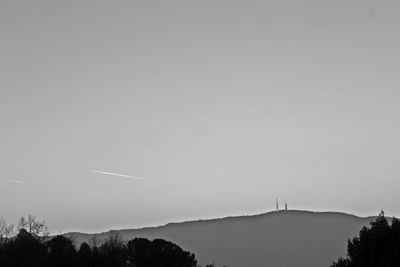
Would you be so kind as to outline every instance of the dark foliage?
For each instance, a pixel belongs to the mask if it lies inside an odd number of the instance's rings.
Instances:
[[[48,253],[48,257],[47,261],[50,266],[56,266],[65,267],[77,265],[77,253],[73,244],[71,240],[60,235],[53,238],[47,243]]]
[[[16,236],[8,239],[0,244],[0,266],[5,267],[88,267],[195,267],[197,264],[194,254],[183,250],[176,244],[160,239],[156,239],[152,241],[142,238],[136,238],[125,244],[118,235],[112,235],[105,241],[101,244],[94,242],[95,245],[91,247],[86,243],[82,243],[78,251],[70,239],[60,235],[46,240],[29,232],[22,228]]]
[[[391,224],[389,224],[382,211],[377,219],[371,223],[370,228],[364,227],[360,231],[359,236],[348,241],[348,245],[347,252],[348,256],[346,259],[340,258],[330,266],[335,267],[395,267],[400,266],[400,221],[394,217]]]
[[[150,242],[149,240],[142,238],[136,238],[128,242],[127,246],[127,250],[129,262],[135,264],[132,266],[141,267],[145,267],[150,266],[154,267],[177,266],[188,267],[195,266],[196,262],[194,254],[184,251],[180,247],[173,243],[160,239],[155,239]]]
[[[12,267],[27,266],[45,266],[47,258],[47,249],[45,244],[39,239],[34,236],[24,229],[21,229],[18,234],[14,239],[10,240],[3,244],[1,248],[0,266],[8,266]]]

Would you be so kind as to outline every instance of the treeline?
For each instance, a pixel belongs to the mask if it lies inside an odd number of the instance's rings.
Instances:
[[[160,239],[149,240],[144,238],[136,238],[124,243],[118,234],[112,235],[107,239],[103,243],[95,239],[88,243],[82,243],[78,249],[70,239],[61,235],[50,238],[44,221],[39,221],[33,216],[29,216],[27,219],[22,216],[15,231],[13,226],[9,226],[0,218],[0,266],[9,267],[125,267],[193,267],[197,266],[197,261],[194,254],[184,250],[174,243]]]
[[[340,258],[330,266],[333,267],[400,267],[400,220],[396,218],[393,218],[391,223],[389,223],[385,216],[383,210],[377,218],[377,219],[371,222],[370,227],[363,227],[359,233],[359,236],[348,241],[347,252],[347,258]]]

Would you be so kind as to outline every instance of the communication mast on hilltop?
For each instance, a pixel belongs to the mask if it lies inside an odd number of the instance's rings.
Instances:
[[[279,202],[277,197],[276,200],[276,211],[279,211]],[[284,206],[285,210],[288,210],[288,206],[287,201],[285,201]]]

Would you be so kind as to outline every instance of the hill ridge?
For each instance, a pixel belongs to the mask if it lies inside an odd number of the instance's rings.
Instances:
[[[117,231],[134,230],[146,230],[160,228],[172,225],[191,223],[218,221],[222,220],[235,219],[249,218],[267,215],[271,215],[276,214],[281,212],[290,213],[298,213],[321,214],[330,214],[345,215],[355,217],[361,219],[372,219],[377,216],[360,216],[344,212],[336,211],[318,211],[306,210],[290,209],[288,210],[274,210],[256,214],[242,215],[233,215],[222,217],[204,219],[190,220],[169,222],[161,225],[151,226],[147,226],[135,228],[130,228],[112,229],[101,232],[95,233],[90,233],[78,231],[70,231],[63,234],[63,235],[68,234],[80,234],[95,235],[104,234]]]
[[[369,225],[374,216],[362,217],[342,212],[329,211],[280,210],[251,215],[229,216],[221,218],[193,220],[181,222],[174,222],[159,226],[130,229],[111,230],[96,234],[89,234],[74,232],[64,234],[79,243],[87,242],[94,236],[100,240],[104,240],[112,233],[119,233],[123,240],[128,240],[138,237],[151,239],[160,238],[176,243],[184,249],[194,253],[199,261],[203,265],[215,262],[216,266],[241,267],[260,267],[264,266],[277,267],[291,266],[296,267],[313,267],[330,266],[331,262],[341,256],[345,256],[346,248],[348,239],[358,234],[361,227]],[[292,257],[287,257],[288,253]]]

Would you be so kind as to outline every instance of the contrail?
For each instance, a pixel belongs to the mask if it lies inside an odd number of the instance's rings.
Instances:
[[[107,175],[122,177],[126,178],[139,179],[144,179],[143,177],[139,177],[123,174],[108,172],[101,171],[95,170],[90,170],[91,172]]]
[[[24,181],[20,180],[11,179],[7,181],[10,181],[8,182],[17,183],[21,183]]]

